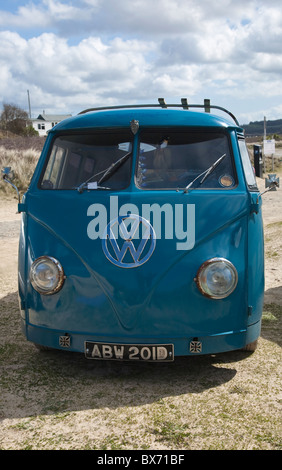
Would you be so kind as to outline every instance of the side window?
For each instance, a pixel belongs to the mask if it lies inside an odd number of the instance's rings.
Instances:
[[[48,164],[45,171],[42,183],[42,189],[54,189],[58,188],[60,183],[59,179],[61,172],[62,167],[64,163],[64,158],[65,150],[62,148],[54,145]]]
[[[257,189],[257,185],[254,170],[252,166],[246,144],[244,139],[240,139],[238,140],[243,166],[243,167],[247,183],[250,189]]]

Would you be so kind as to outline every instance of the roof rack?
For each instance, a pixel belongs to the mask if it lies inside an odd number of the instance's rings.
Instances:
[[[211,109],[216,109],[226,113],[233,119],[237,126],[239,126],[239,123],[236,118],[231,112],[224,108],[219,106],[211,105],[209,99],[204,99],[204,104],[189,104],[186,98],[181,98],[181,104],[167,104],[163,98],[158,98],[158,104],[152,104],[130,105],[112,106],[104,107],[90,108],[84,110],[77,114],[84,114],[93,111],[98,111],[120,109],[145,108],[171,108],[180,107],[187,110],[190,108],[203,108],[209,114]]]

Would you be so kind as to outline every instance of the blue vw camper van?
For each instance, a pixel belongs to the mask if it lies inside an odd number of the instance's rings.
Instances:
[[[84,353],[88,359],[146,361],[171,361],[178,356],[210,354],[240,349],[254,350],[260,333],[264,290],[264,254],[261,200],[245,143],[243,130],[230,112],[205,101],[205,106],[188,104],[184,99],[180,105],[168,105],[160,98],[159,104],[89,109],[56,125],[49,133],[29,187],[18,205],[22,218],[19,246],[18,283],[22,329],[27,339],[42,349],[54,348]]]

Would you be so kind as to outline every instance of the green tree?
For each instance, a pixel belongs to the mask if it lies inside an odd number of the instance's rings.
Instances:
[[[28,121],[29,121],[27,112],[17,106],[13,104],[3,103],[3,110],[0,117],[0,125],[3,130],[9,131],[15,134],[21,134],[19,135],[25,134],[26,130],[25,131]]]
[[[34,128],[31,124],[28,124],[24,130],[23,133],[24,136],[32,137],[33,136],[39,136],[39,132],[36,130]]]

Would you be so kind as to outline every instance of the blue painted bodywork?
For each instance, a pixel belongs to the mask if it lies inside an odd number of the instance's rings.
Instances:
[[[238,135],[242,135],[242,129],[230,121],[211,114],[171,109],[129,109],[86,113],[66,120],[54,127],[49,134],[30,185],[20,205],[22,220],[19,251],[19,288],[22,328],[29,341],[53,348],[61,348],[59,338],[66,335],[70,337],[69,351],[85,352],[85,341],[120,344],[173,344],[175,356],[192,355],[188,345],[196,338],[203,345],[200,353],[207,354],[239,349],[257,339],[260,333],[264,286],[264,256],[261,200],[257,189],[249,190],[244,173],[238,143]],[[132,119],[138,120],[141,128],[169,127],[224,130],[229,136],[238,183],[231,189],[194,189],[189,192],[170,190],[139,190],[134,177],[137,143],[134,144],[131,182],[128,188],[118,191],[92,191],[60,190],[44,191],[38,185],[52,141],[56,135],[94,129],[127,128]],[[142,204],[169,204],[173,207],[180,203],[185,208],[188,204],[195,206],[195,244],[191,250],[176,250],[175,239],[158,239],[153,254],[147,262],[135,269],[123,269],[110,262],[103,253],[101,240],[88,238],[87,228],[94,217],[88,214],[92,203],[105,205],[108,215],[112,209],[109,205],[118,198],[119,205],[130,203],[141,209]],[[214,257],[226,258],[237,268],[238,283],[234,292],[226,298],[219,300],[204,297],[195,284],[195,277],[201,264]],[[53,295],[40,295],[32,286],[29,279],[30,266],[35,259],[44,255],[53,256],[63,265],[66,278],[62,289]]]

